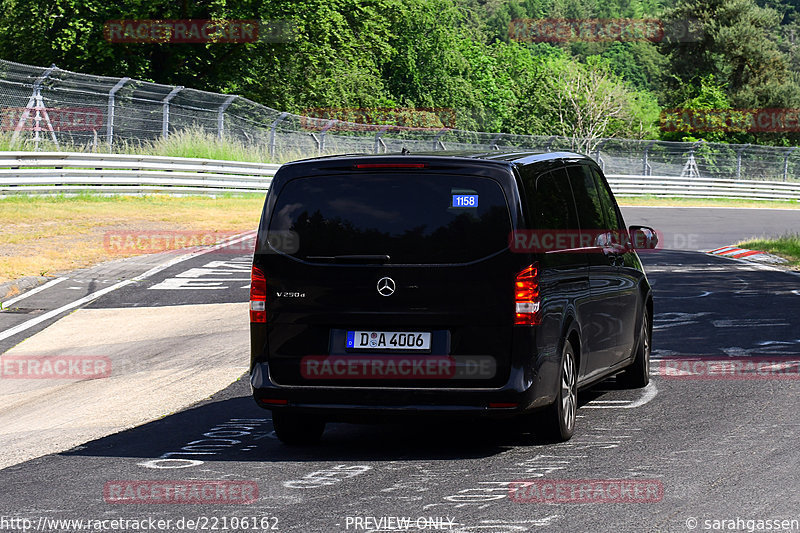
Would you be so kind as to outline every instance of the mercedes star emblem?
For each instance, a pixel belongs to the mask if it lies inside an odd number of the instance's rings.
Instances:
[[[388,277],[384,277],[377,281],[377,289],[379,294],[383,296],[391,296],[395,291],[396,287],[395,283],[393,279]]]

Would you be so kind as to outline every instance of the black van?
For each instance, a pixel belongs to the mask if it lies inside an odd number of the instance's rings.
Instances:
[[[658,241],[653,229],[636,225],[628,230],[601,170],[590,158],[572,153],[434,153],[428,154],[358,155],[317,158],[284,164],[275,175],[263,211],[254,254],[250,301],[251,341],[251,382],[255,402],[272,411],[275,434],[287,444],[317,441],[329,420],[357,421],[393,415],[434,415],[525,416],[531,430],[561,441],[572,437],[579,389],[622,371],[618,379],[633,387],[647,386],[653,309],[651,289],[634,248],[654,248]]]

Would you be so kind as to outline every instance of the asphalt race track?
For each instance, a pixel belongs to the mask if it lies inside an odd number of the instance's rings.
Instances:
[[[48,355],[94,357],[110,366],[108,376],[83,381],[0,377],[0,531],[81,531],[80,526],[55,520],[95,521],[95,530],[120,531],[190,530],[328,532],[438,531],[488,533],[536,531],[699,531],[748,529],[800,518],[800,455],[798,451],[800,370],[782,363],[800,360],[800,276],[774,268],[700,253],[754,235],[800,231],[800,211],[625,208],[626,222],[649,224],[662,231],[667,249],[640,254],[655,292],[652,380],[647,389],[623,390],[611,379],[581,394],[575,438],[555,445],[503,422],[389,424],[370,426],[330,424],[319,446],[285,447],[274,438],[269,413],[257,407],[249,396],[247,305],[250,257],[238,250],[206,250],[186,256],[152,256],[110,263],[70,275],[0,312],[0,360]],[[758,364],[758,370],[709,372],[708,359]],[[192,488],[213,486],[213,495],[191,501]]]

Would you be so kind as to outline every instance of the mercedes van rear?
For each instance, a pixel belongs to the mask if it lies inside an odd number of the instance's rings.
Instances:
[[[507,158],[425,155],[325,157],[286,164],[274,176],[260,223],[252,270],[251,299],[251,382],[256,403],[272,411],[276,433],[285,442],[308,442],[320,437],[326,421],[382,418],[388,415],[513,415],[556,404],[562,393],[562,331],[542,335],[539,267],[543,260],[538,251],[520,253],[509,245],[516,230],[528,227],[517,166]],[[566,392],[574,405],[575,382]],[[552,423],[560,434],[566,421]],[[577,382],[577,368],[568,374]]]

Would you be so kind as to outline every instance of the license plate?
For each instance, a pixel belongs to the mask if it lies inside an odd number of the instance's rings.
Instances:
[[[400,332],[378,331],[348,331],[346,338],[346,348],[353,349],[420,351],[430,351],[431,339],[431,332]]]

